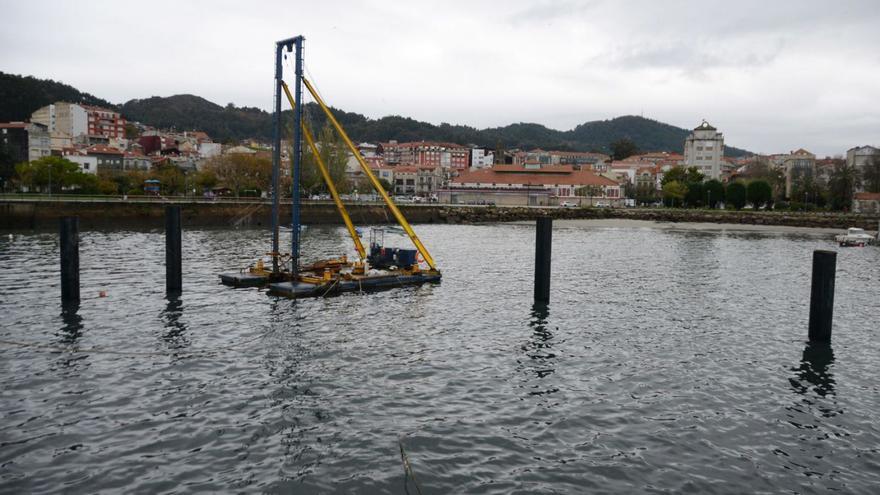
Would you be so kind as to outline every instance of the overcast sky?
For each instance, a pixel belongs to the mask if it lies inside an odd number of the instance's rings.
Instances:
[[[724,133],[726,144],[761,152],[784,152],[803,147],[822,156],[840,154],[854,145],[880,144],[880,1],[737,0],[591,1],[403,2],[379,1],[209,1],[89,2],[1,0],[0,71],[59,80],[118,104],[133,98],[192,93],[216,102],[271,108],[274,41],[298,34],[306,36],[305,65],[325,99],[335,106],[376,118],[393,113],[435,123],[447,122],[481,127],[500,126],[515,122],[536,122],[564,131],[584,122],[633,113],[690,129],[706,119]]]

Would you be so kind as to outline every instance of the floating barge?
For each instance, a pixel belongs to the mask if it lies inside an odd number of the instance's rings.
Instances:
[[[273,247],[270,257],[271,270],[262,259],[238,272],[220,274],[221,283],[234,287],[267,287],[270,294],[293,298],[320,297],[349,292],[367,292],[441,281],[441,274],[432,257],[364,160],[360,153],[313,86],[302,74],[302,47],[304,39],[300,36],[276,42],[275,77],[276,89],[273,142],[272,209]],[[306,88],[358,162],[363,172],[409,238],[416,249],[385,248],[383,229],[371,229],[370,251],[368,255],[340,197],[308,126],[302,117],[302,84]],[[300,266],[300,209],[301,143],[303,137],[311,150],[317,166],[351,237],[360,259],[350,262],[345,255],[336,259],[318,261],[306,266]],[[291,255],[287,256],[280,254],[278,244],[280,223],[278,216],[280,163],[281,95],[282,90],[294,111],[292,163],[292,188]],[[283,50],[291,51],[296,47],[296,99],[283,80],[281,59]]]

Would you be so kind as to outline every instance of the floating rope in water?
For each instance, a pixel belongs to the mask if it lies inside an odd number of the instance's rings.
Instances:
[[[404,486],[405,492],[409,495],[408,480],[411,478],[418,494],[422,495],[420,487],[406,453],[404,447],[402,440],[399,440],[399,446],[401,457],[403,463],[405,475],[404,482]]]

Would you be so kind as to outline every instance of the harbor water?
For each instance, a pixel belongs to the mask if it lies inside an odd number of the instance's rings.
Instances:
[[[754,232],[557,223],[553,232],[551,301],[548,307],[532,306],[535,225],[420,225],[415,228],[444,273],[442,283],[375,293],[300,300],[277,299],[258,289],[232,289],[219,284],[218,273],[244,265],[270,248],[266,230],[184,230],[183,292],[178,298],[165,296],[163,231],[82,231],[80,249],[82,300],[78,307],[61,307],[57,233],[4,233],[0,240],[0,416],[0,493],[202,492],[375,493],[422,493],[875,493],[880,483],[880,326],[880,248],[839,249],[826,232]],[[833,342],[828,347],[806,344],[812,251],[838,249]],[[305,260],[354,253],[342,227],[310,227],[303,235]],[[401,446],[416,478],[404,475]],[[408,247],[404,238],[387,233],[386,241]]]

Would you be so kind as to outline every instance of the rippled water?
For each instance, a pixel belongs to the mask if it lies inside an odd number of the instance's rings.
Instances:
[[[650,492],[732,493],[753,492],[874,492],[880,484],[880,403],[878,399],[880,248],[846,249],[839,252],[833,347],[813,349],[806,345],[811,250],[837,247],[824,235],[787,235],[627,228],[557,227],[554,234],[552,300],[546,311],[531,306],[534,229],[526,225],[421,226],[417,230],[445,273],[441,284],[370,294],[295,301],[274,298],[257,289],[233,290],[219,285],[215,274],[243,264],[269,247],[264,231],[187,230],[184,235],[184,293],[179,299],[165,299],[162,232],[83,232],[80,246],[83,300],[77,311],[63,311],[59,299],[57,235],[21,234],[0,237],[1,381],[0,492],[42,492],[223,491],[401,493],[416,486],[405,478],[398,441],[403,445],[423,493]],[[306,252],[332,256],[350,250],[341,228],[308,229],[304,239]]]

